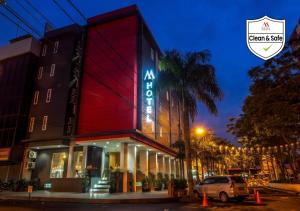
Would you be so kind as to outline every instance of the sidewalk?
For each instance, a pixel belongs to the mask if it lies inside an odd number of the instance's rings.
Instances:
[[[175,198],[168,196],[167,191],[161,191],[147,192],[145,193],[141,192],[135,193],[137,192],[127,193],[116,193],[112,194],[104,193],[81,193],[59,192],[40,191],[36,191],[31,194],[30,201],[50,202],[48,201],[55,202],[60,202],[81,203],[104,204],[113,204],[117,203],[121,204],[133,203],[131,204],[152,203],[165,203],[177,201],[177,198]],[[0,200],[29,201],[29,194],[26,192],[0,192]]]

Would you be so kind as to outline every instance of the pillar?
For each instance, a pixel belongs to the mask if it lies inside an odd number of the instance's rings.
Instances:
[[[133,184],[134,192],[136,192],[136,153],[137,149],[135,145],[129,145],[128,148],[128,171],[130,171],[133,175]]]
[[[184,162],[184,169],[183,167],[184,173],[184,179],[185,179],[189,178],[187,176],[187,164],[185,160]]]
[[[74,143],[73,141],[70,141],[68,156],[67,169],[67,178],[69,178],[73,177],[73,168],[72,163],[73,159]]]
[[[157,153],[155,152],[149,152],[149,172],[153,174],[154,174],[155,178],[156,178],[158,171]]]
[[[123,172],[123,192],[128,192],[127,186],[128,182],[127,172],[128,168],[128,143],[121,143],[120,148],[120,168]]]
[[[149,168],[148,158],[149,154],[148,150],[141,150],[139,151],[140,159],[140,164],[139,168],[145,176],[148,176]]]
[[[83,146],[83,165],[84,169],[86,169],[87,163],[87,156],[88,146]]]
[[[27,163],[31,160],[28,158],[28,154],[30,150],[29,148],[26,148],[24,151],[22,166],[22,174],[21,172],[22,176],[21,177],[26,180],[29,181],[31,180],[31,170],[26,169],[26,167]]]

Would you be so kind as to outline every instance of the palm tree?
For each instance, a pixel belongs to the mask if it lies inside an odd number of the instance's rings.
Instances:
[[[191,169],[190,136],[190,121],[193,122],[198,112],[197,102],[199,101],[205,104],[212,114],[217,114],[217,108],[214,100],[220,100],[222,97],[222,93],[216,81],[215,73],[215,69],[212,65],[208,64],[210,57],[209,51],[191,52],[183,54],[176,50],[172,50],[170,51],[166,51],[160,62],[160,70],[158,77],[158,88],[163,91],[171,91],[176,97],[178,99],[183,116],[183,127],[185,146],[185,157],[187,165],[187,169],[189,192],[190,197],[192,197],[193,186],[193,182]]]

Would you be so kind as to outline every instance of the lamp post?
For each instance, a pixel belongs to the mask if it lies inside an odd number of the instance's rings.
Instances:
[[[196,135],[199,137],[199,142],[200,142],[206,132],[205,128],[201,127],[197,127],[195,130]],[[204,166],[203,168],[204,158],[203,154],[204,150],[204,144],[202,144],[202,154],[201,158],[202,156],[201,163],[202,181],[204,180]],[[198,168],[197,170],[197,176],[198,174]],[[198,152],[197,155],[198,157]],[[198,163],[197,164],[198,166]]]

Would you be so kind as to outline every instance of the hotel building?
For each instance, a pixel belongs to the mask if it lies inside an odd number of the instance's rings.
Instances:
[[[41,50],[32,93],[31,107],[28,119],[27,137],[22,141],[25,147],[21,173],[22,178],[29,180],[38,178],[42,186],[53,191],[81,191],[83,178],[87,175],[91,178],[90,186],[92,191],[106,192],[112,189],[116,192],[140,191],[143,177],[161,177],[174,178],[179,176],[179,166],[176,158],[176,152],[171,146],[178,138],[178,128],[179,122],[177,101],[167,92],[160,92],[157,85],[158,64],[161,52],[144,20],[136,6],[131,6],[88,19],[86,26],[73,25],[47,32],[41,42]],[[115,183],[112,188],[112,180]]]

